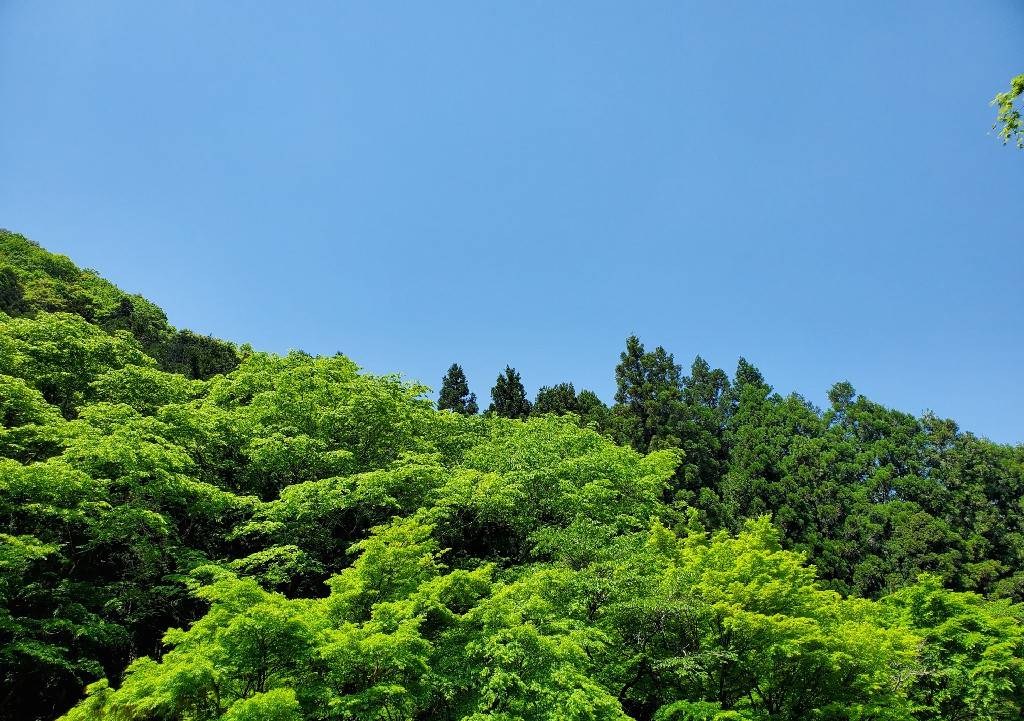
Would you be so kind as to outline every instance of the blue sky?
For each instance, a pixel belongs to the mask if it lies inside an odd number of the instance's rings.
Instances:
[[[902,2],[478,2],[384,3],[39,2],[3,0],[0,11],[0,226],[16,230],[164,306],[172,323],[275,351],[344,352],[373,372],[397,371],[435,386],[450,362],[459,361],[482,399],[505,364],[519,368],[529,390],[568,379],[612,400],[614,365],[628,333],[670,349],[686,367],[697,352],[728,371],[743,354],[782,392],[796,391],[821,404],[831,383],[846,378],[872,399],[915,413],[929,408],[999,442],[1024,442],[1024,361],[1021,209],[1024,153],[999,145],[988,100],[1024,68],[1024,4],[1015,0]]]

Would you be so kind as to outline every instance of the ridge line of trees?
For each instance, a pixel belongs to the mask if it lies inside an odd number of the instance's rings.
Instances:
[[[806,553],[833,589],[875,598],[903,586],[921,572],[936,573],[951,587],[1019,599],[1024,597],[1024,473],[1020,467],[1024,446],[1003,446],[960,430],[955,422],[927,413],[920,417],[890,409],[857,394],[850,382],[837,382],[828,392],[829,406],[822,411],[795,392],[785,397],[775,392],[755,366],[741,356],[732,376],[696,355],[687,373],[661,345],[649,351],[636,336],[628,337],[615,370],[615,405],[607,406],[591,391],[576,392],[571,382],[540,388],[533,403],[528,402],[519,373],[509,366],[497,379],[486,415],[520,419],[551,414],[574,417],[579,424],[642,453],[675,448],[683,453],[664,500],[696,510],[705,526],[739,531],[746,519],[769,513],[782,534],[783,546]]]
[[[731,376],[697,357],[685,373],[670,353],[629,338],[619,360],[613,407],[566,382],[541,389],[530,405],[518,371],[506,366],[483,415],[458,365],[448,370],[447,412],[437,411],[421,385],[361,372],[349,358],[236,351],[237,365],[204,379],[186,366],[172,373],[146,350],[146,333],[109,325],[120,291],[15,236],[0,236],[8,312],[0,311],[0,720],[338,721],[795,721],[812,718],[840,721],[1010,721],[1024,715],[1024,448],[990,443],[932,415],[917,417],[886,408],[838,382],[821,410],[794,394],[782,396],[743,358]]]

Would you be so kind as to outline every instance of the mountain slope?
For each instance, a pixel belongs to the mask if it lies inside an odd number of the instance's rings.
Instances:
[[[238,363],[236,351],[231,344],[184,330],[178,331],[169,325],[165,312],[142,296],[125,293],[93,271],[79,269],[68,257],[51,253],[21,235],[0,229],[0,311],[16,317],[32,317],[40,312],[75,314],[107,331],[126,330],[133,334],[145,351],[159,362],[161,369],[195,378],[204,378],[231,371]]]
[[[388,719],[640,719],[1016,719],[1024,712],[1024,609],[1021,605],[1023,451],[962,434],[951,422],[887,410],[838,383],[827,411],[775,393],[745,360],[732,378],[698,364],[683,378],[669,355],[630,342],[620,375],[623,403],[587,415],[546,413],[520,420],[437,411],[416,383],[362,373],[350,359],[242,352],[208,338],[194,347],[231,349],[230,364],[213,349],[175,360],[176,332],[158,308],[14,234],[0,234],[0,621],[0,719]],[[659,415],[644,395],[656,376],[664,381]]]

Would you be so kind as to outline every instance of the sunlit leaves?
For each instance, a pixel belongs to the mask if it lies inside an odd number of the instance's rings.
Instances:
[[[1015,141],[1019,149],[1024,147],[1024,127],[1021,120],[1021,110],[1017,103],[1018,99],[1024,94],[1024,74],[1012,78],[1009,91],[998,93],[992,102],[998,109],[998,113],[995,127],[1004,144]]]

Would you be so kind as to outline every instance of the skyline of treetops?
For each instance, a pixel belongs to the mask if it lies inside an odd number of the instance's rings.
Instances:
[[[1,231],[0,256],[0,720],[173,719],[184,721],[379,719],[722,721],[1017,719],[1024,707],[1024,447],[996,444],[959,429],[954,421],[889,409],[836,382],[822,410],[795,394],[783,396],[743,357],[731,375],[697,357],[685,372],[668,351],[629,337],[614,370],[617,392],[611,406],[569,381],[541,388],[531,402],[516,369],[505,366],[483,414],[459,364],[449,366],[436,405],[417,382],[364,373],[348,357],[265,353],[171,327],[160,309],[12,232]]]
[[[0,3],[0,97],[4,97],[0,226],[0,721],[1024,721],[1024,406],[1020,213],[1024,144],[1023,3],[582,3],[303,3],[107,3]]]

